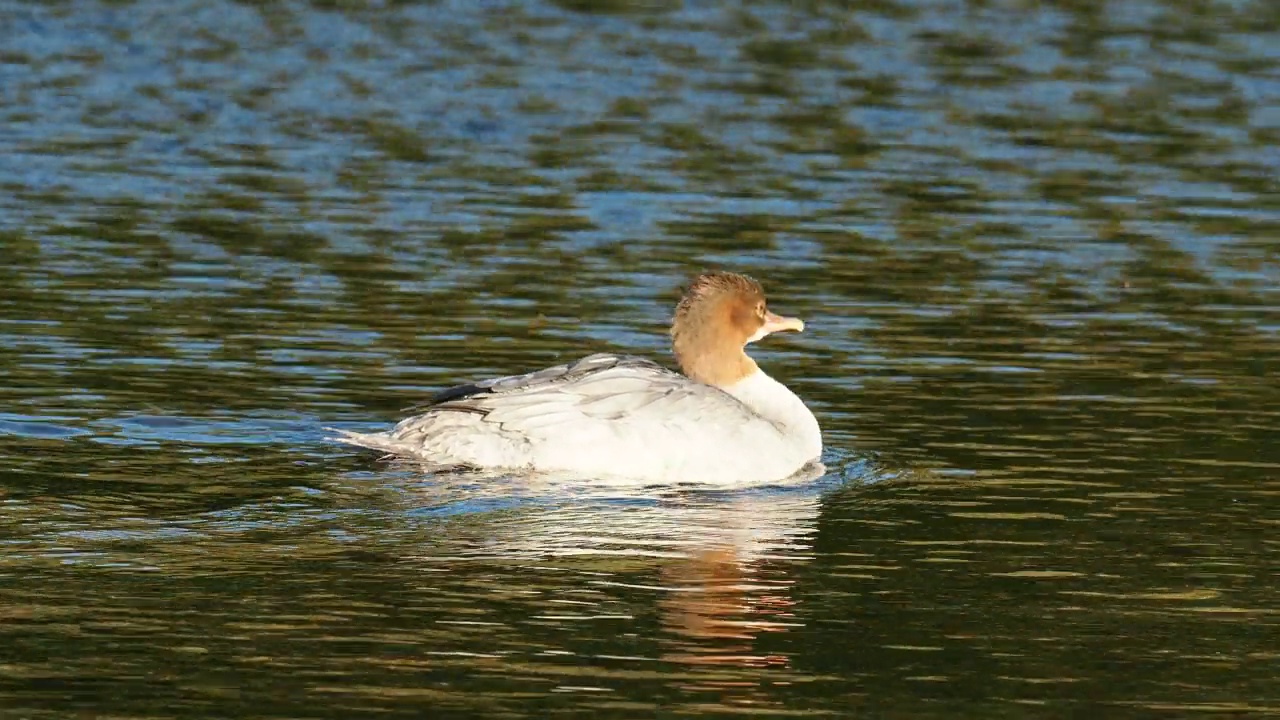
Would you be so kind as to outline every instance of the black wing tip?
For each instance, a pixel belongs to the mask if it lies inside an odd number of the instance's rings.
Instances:
[[[432,397],[428,404],[439,404],[467,397],[481,393],[491,391],[489,387],[476,383],[469,383],[451,387],[440,391]]]
[[[415,414],[431,408],[438,405],[463,399],[483,393],[492,392],[491,388],[479,383],[470,383],[450,387],[439,391],[428,399],[402,408],[400,413]]]

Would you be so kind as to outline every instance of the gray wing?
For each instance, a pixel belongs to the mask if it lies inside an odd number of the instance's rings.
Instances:
[[[760,418],[737,399],[717,388],[696,382],[644,358],[600,353],[569,363],[526,374],[496,378],[446,389],[418,408],[429,414],[446,411],[474,413],[500,425],[534,432],[565,423],[618,420],[628,416],[639,420],[653,412],[692,420],[711,412],[723,418],[726,413],[744,423],[760,422]]]
[[[635,369],[645,374],[670,375],[680,379],[684,378],[644,358],[603,353],[597,353],[576,361],[525,374],[499,377],[476,382],[457,385],[442,390],[428,400],[405,408],[404,412],[417,412],[444,405],[453,410],[482,410],[486,401],[498,396],[527,392],[537,392],[579,380],[592,373],[620,368]]]

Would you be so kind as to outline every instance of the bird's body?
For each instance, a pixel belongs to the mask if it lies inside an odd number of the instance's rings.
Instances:
[[[642,358],[602,353],[527,374],[497,378],[446,389],[424,406],[422,412],[381,433],[344,433],[339,441],[422,461],[430,466],[574,473],[597,478],[646,482],[695,482],[723,486],[777,481],[786,478],[820,455],[822,444],[818,422],[798,397],[763,372],[742,351],[743,345],[776,329],[801,329],[804,324],[766,312],[755,282],[729,273],[700,276],[680,304],[672,332],[684,375]]]

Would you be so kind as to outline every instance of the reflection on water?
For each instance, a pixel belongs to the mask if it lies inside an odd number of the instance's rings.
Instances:
[[[729,492],[639,490],[623,498],[613,488],[566,484],[536,488],[525,485],[508,492],[427,478],[417,488],[438,499],[442,490],[452,496],[447,506],[433,506],[410,513],[435,524],[442,517],[459,519],[431,533],[437,538],[420,559],[426,563],[522,564],[562,568],[591,575],[590,586],[598,593],[622,592],[649,599],[658,615],[651,658],[632,657],[667,668],[668,683],[688,710],[719,708],[782,709],[784,705],[768,691],[771,685],[811,680],[790,668],[786,652],[761,653],[755,638],[762,633],[782,633],[804,624],[797,619],[791,594],[794,567],[810,560],[822,492],[833,486],[821,467],[782,486]],[[607,619],[598,602],[572,597],[558,597],[554,609],[537,617],[546,620]],[[602,691],[615,689],[616,677],[604,672],[589,686]],[[501,498],[506,510],[483,512],[477,522],[477,506]],[[855,464],[863,482],[876,479],[862,466]],[[614,615],[613,619],[634,620],[634,615]],[[417,503],[423,497],[416,491],[409,496]],[[464,507],[468,515],[453,515]]]
[[[1186,715],[1216,711],[1275,716],[1274,590],[1280,438],[1280,115],[1275,3],[1259,0],[1211,4],[1161,0],[974,2],[806,0],[716,3],[546,0],[252,3],[135,1],[0,5],[0,469],[0,707],[16,717],[384,717],[713,716],[1025,717]],[[421,475],[324,444],[322,426],[381,427],[438,388],[476,377],[522,372],[606,350],[667,359],[665,328],[678,285],[694,272],[715,265],[758,275],[777,304],[810,321],[805,333],[757,349],[759,363],[807,401],[825,428],[827,474],[794,486],[728,493],[609,489]]]
[[[753,641],[760,632],[784,632],[796,622],[789,590],[793,583],[777,560],[799,561],[809,549],[818,510],[817,498],[758,498],[734,501],[719,511],[704,514],[718,527],[727,530],[722,537],[699,542],[684,560],[663,566],[659,576],[670,596],[659,601],[664,629],[670,634],[663,660],[696,665],[726,665],[744,667],[787,666],[786,655],[759,655]],[[710,681],[705,689],[731,690],[742,685]],[[768,543],[761,534],[779,536]],[[745,693],[756,702],[765,699]]]
[[[214,677],[245,672],[286,672],[260,700],[274,707],[280,688],[342,708],[393,708],[404,693],[475,710],[478,692],[499,708],[514,708],[533,691],[592,697],[603,693],[602,711],[621,698],[653,708],[655,687],[664,699],[658,705],[701,712],[716,707],[784,708],[773,687],[814,680],[788,663],[789,650],[759,648],[758,636],[803,627],[792,593],[796,571],[810,561],[822,498],[838,486],[829,478],[738,492],[648,491],[621,496],[582,486],[501,494],[457,479],[406,476],[378,486],[351,476],[322,492],[236,503],[234,508],[145,519],[132,514],[85,513],[78,529],[68,508],[61,526],[29,527],[25,540],[8,542],[0,573],[21,569],[29,583],[6,587],[10,621],[4,632],[20,651],[16,677],[50,676],[62,683],[89,683],[131,690],[93,700],[122,714],[141,713],[155,701],[197,715],[219,705],[202,687]],[[12,680],[5,690],[16,708],[45,696],[41,690]],[[155,651],[169,664],[161,681],[145,670]],[[42,644],[65,648],[62,661],[31,654]],[[14,513],[37,518],[55,511],[31,502]],[[85,581],[98,588],[93,595],[71,595]],[[878,478],[862,467],[863,482]],[[140,605],[150,611],[131,621]]]

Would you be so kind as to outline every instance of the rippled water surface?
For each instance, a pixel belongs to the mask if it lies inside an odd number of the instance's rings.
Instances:
[[[1271,0],[669,1],[447,2],[9,2],[0,2],[0,715],[18,717],[1114,717],[1280,714],[1280,94],[1280,14]],[[665,325],[682,280],[706,266],[748,271],[763,280],[776,310],[807,319],[805,334],[763,342],[755,357],[808,401],[825,428],[827,474],[784,486],[727,492],[549,486],[422,474],[325,442],[322,427],[381,428],[437,388],[475,377],[523,371],[607,349],[666,358]]]

